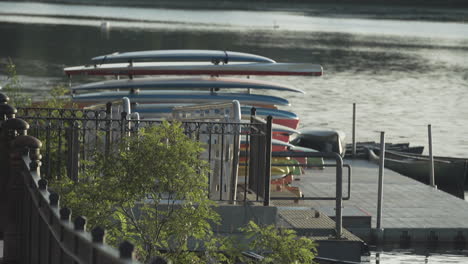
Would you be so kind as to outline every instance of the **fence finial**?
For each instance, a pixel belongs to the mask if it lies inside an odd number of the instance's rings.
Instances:
[[[52,193],[51,192],[49,196],[50,206],[53,207],[58,207],[59,203],[60,196],[57,193],[53,192]]]
[[[61,208],[59,212],[60,214],[60,219],[66,221],[70,221],[71,215],[72,212],[70,208],[64,207],[65,208]]]
[[[22,161],[21,156],[30,154],[32,166],[30,170],[32,171],[37,169],[40,164],[40,158],[39,149],[43,144],[36,138],[31,136],[21,135],[17,135],[18,128],[23,129],[30,126],[23,120],[19,119],[9,119],[3,124],[6,129],[7,133],[7,138],[12,140],[10,144],[11,148],[10,158],[12,163],[11,162],[11,166],[15,168],[19,168]],[[8,122],[12,120],[15,122]],[[26,131],[23,132],[26,134]]]
[[[17,112],[17,109],[12,106],[8,105],[9,104],[1,103],[0,101],[0,120],[6,120],[12,118],[14,118]]]
[[[23,155],[28,153],[29,151],[29,156],[31,160],[30,165],[30,171],[37,171],[37,168],[41,166],[41,162],[40,161],[42,157],[40,153],[40,149],[42,146],[42,142],[36,138],[32,136],[22,135],[18,136],[17,136],[13,142],[13,146],[16,148],[21,148],[22,153]]]
[[[77,216],[74,221],[74,230],[79,231],[85,231],[87,219],[85,217],[81,216]]]
[[[258,110],[254,107],[252,107],[251,110],[251,115],[254,116],[256,115],[256,110]]]
[[[9,97],[3,93],[0,93],[0,104],[7,104],[9,100]]]
[[[120,258],[125,259],[131,259],[133,255],[134,245],[131,243],[127,241],[123,241],[119,246],[119,248]]]
[[[14,138],[18,135],[27,135],[27,131],[29,128],[29,124],[25,121],[21,119],[17,118],[10,118],[2,124],[2,128],[5,128],[7,132],[9,139],[13,139]]]
[[[93,229],[92,229],[91,233],[92,237],[92,242],[97,243],[104,243],[105,234],[105,230],[102,228],[98,226]]]
[[[48,181],[45,179],[40,179],[38,182],[38,186],[39,190],[45,190],[43,191],[47,190]]]

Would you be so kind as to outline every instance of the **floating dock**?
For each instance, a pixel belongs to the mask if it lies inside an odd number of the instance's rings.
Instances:
[[[454,245],[458,248],[466,248],[466,239],[468,235],[468,202],[444,192],[387,169],[384,172],[382,223],[382,229],[376,229],[377,204],[378,196],[378,166],[365,160],[355,160],[345,159],[343,163],[351,165],[352,169],[351,191],[350,200],[343,200],[343,226],[350,231],[368,243],[375,245],[396,244],[396,246],[407,246],[413,243],[425,243],[429,245]],[[323,170],[317,169],[308,169],[305,174],[297,178],[291,185],[299,187],[305,197],[318,196],[335,196],[335,168],[324,168]],[[301,200],[295,202],[278,200],[273,200],[274,206],[313,208],[333,218],[335,201]],[[345,197],[348,184],[344,175],[343,191]]]

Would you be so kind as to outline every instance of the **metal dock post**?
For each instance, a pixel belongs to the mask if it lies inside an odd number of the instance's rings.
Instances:
[[[378,183],[377,212],[376,227],[374,235],[376,243],[379,244],[383,242],[384,240],[384,230],[382,227],[382,214],[383,192],[384,171],[385,155],[385,132],[382,131],[380,135],[380,144],[379,167],[379,174]]]
[[[434,168],[434,160],[432,148],[432,137],[431,124],[429,124],[428,127],[428,135],[429,153],[429,163],[430,161],[429,168],[429,172],[430,180],[429,178],[430,186],[432,187],[436,187],[435,183]]]
[[[352,132],[352,157],[355,158],[356,158],[356,138],[355,140],[356,132],[356,103],[353,103],[353,115]]]
[[[273,152],[272,155],[274,157],[288,157],[292,158],[297,157],[320,157],[325,158],[334,159],[336,163],[336,182],[335,213],[335,226],[336,238],[342,238],[343,236],[342,220],[343,198],[342,188],[343,186],[343,166],[344,166],[342,157],[338,153],[332,152]],[[291,198],[287,197],[274,197],[273,200],[291,200]],[[298,198],[300,200],[314,200],[316,199]]]
[[[381,132],[380,137],[380,151],[379,168],[378,189],[378,193],[377,214],[377,221],[376,225],[377,229],[381,229],[382,210],[383,194],[383,187],[384,173],[385,151],[385,132]]]
[[[265,140],[266,148],[265,173],[264,192],[264,206],[269,206],[270,204],[270,194],[271,174],[271,170],[272,148],[272,117],[271,115],[267,117],[266,136],[266,142]]]

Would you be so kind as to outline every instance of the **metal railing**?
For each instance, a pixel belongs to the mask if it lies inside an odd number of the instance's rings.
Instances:
[[[274,200],[335,200],[336,196],[303,196],[295,198],[281,197],[274,197],[270,199]],[[347,164],[343,164],[343,168],[347,169],[347,195],[342,197],[343,200],[350,200],[351,196],[351,178],[352,174],[351,165]],[[336,164],[323,164],[315,166],[311,166],[310,164],[305,164],[297,163],[299,164],[294,164],[295,166],[299,166],[311,168],[318,167],[318,168],[335,167],[338,165]],[[287,163],[274,163],[270,165],[272,166],[276,166],[280,167],[291,166],[291,164]],[[276,152],[273,152],[272,156],[275,157],[274,154]]]
[[[270,115],[267,120],[268,121],[251,116],[251,124],[261,124],[266,126],[252,126],[249,134],[250,142],[248,152],[247,150],[249,161],[248,166],[248,188],[252,190],[256,193],[256,200],[263,196],[263,205],[267,206],[270,205],[271,158],[272,142],[271,140],[272,136],[272,119]],[[260,129],[264,129],[261,132]]]
[[[47,187],[47,180],[41,178],[41,157],[40,150],[42,143],[36,138],[27,135],[29,124],[23,120],[11,117],[6,120],[2,120],[0,127],[0,143],[2,151],[0,158],[0,168],[2,172],[0,179],[2,190],[0,194],[0,231],[3,235],[4,245],[4,251],[3,262],[8,263],[115,263],[141,263],[133,259],[133,252],[134,246],[128,242],[122,242],[117,250],[104,243],[105,231],[97,226],[90,232],[86,231],[86,217],[78,216],[71,222],[71,210],[67,208],[60,208],[59,195],[49,191]]]
[[[80,172],[86,169],[84,160],[92,159],[92,153],[98,150],[107,153],[114,150],[116,143],[124,137],[138,135],[139,131],[147,127],[160,125],[163,121],[153,120],[134,120],[125,112],[115,112],[112,107],[107,107],[106,110],[34,108],[18,108],[17,116],[28,122],[31,127],[29,133],[44,142],[43,153],[43,164],[41,172],[45,178],[59,178],[65,176],[76,181]],[[244,183],[244,189],[258,191],[257,201],[268,201],[269,187],[266,182],[270,177],[265,173],[269,173],[266,154],[271,152],[266,146],[271,144],[271,120],[267,122],[254,117],[250,123],[204,122],[186,121],[181,123],[184,132],[188,137],[201,142],[206,150],[204,157],[212,166],[209,175],[209,183],[216,182],[219,186],[210,188],[210,198],[214,200],[234,202],[228,197],[223,194],[224,184],[229,184],[224,181],[225,168],[215,164],[223,164],[226,158],[232,158],[232,148],[225,146],[226,138],[230,135],[238,135],[244,140],[243,147],[252,151],[245,162],[247,166],[238,170],[247,170],[248,178]],[[244,195],[239,201],[245,201],[248,197]],[[215,153],[223,153],[221,156]],[[264,202],[265,206],[270,203]],[[259,156],[263,160],[258,160]],[[121,118],[112,118],[117,116]]]
[[[339,239],[342,235],[342,201],[344,200],[343,195],[343,168],[344,166],[342,157],[338,153],[330,152],[293,152],[291,151],[287,152],[273,152],[271,157],[282,157],[299,158],[308,157],[323,158],[334,159],[337,165],[326,165],[336,167],[336,197],[292,197],[294,198],[286,197],[271,197],[272,200],[328,200],[335,199],[335,208],[336,212],[335,227],[336,235]],[[350,191],[351,167],[348,165],[345,166],[349,168],[348,181],[348,199],[350,196]]]

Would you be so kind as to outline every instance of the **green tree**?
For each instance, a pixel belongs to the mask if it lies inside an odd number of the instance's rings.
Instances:
[[[78,117],[83,117],[83,112],[74,110],[73,109],[65,110],[65,108],[77,108],[75,104],[72,102],[68,89],[61,85],[57,85],[49,90],[48,93],[47,100],[35,103],[35,108],[39,108],[41,110],[35,110],[44,114],[40,117],[48,117],[51,119],[32,119],[31,121],[37,126],[47,127],[60,126],[61,130],[55,129],[50,129],[48,132],[48,136],[40,139],[43,143],[42,148],[45,154],[45,150],[49,145],[48,155],[50,155],[50,159],[54,165],[62,158],[66,155],[66,146],[65,142],[67,142],[66,130],[73,126],[73,120],[63,121],[63,118],[69,118]],[[44,167],[43,175],[48,180],[55,178],[59,178],[67,174],[66,163],[61,161],[61,166],[50,166],[49,174],[47,174]],[[19,108],[17,112],[21,113],[23,109]],[[45,133],[45,130],[40,131]]]
[[[6,84],[2,89],[3,92],[9,96],[10,100],[9,104],[16,107],[18,110],[18,115],[22,114],[21,108],[28,108],[32,106],[32,101],[30,97],[25,94],[23,86],[17,72],[17,68],[11,59],[9,59],[5,69],[7,76],[7,80]],[[69,92],[64,85],[57,85],[49,90],[45,100],[41,102],[35,102],[35,107],[42,108],[43,117],[61,117],[60,110],[66,107],[70,108],[77,107],[72,103],[70,95],[68,96]],[[59,149],[59,136],[61,141],[62,142],[66,142],[65,133],[60,133],[56,130],[50,130],[50,135],[46,138],[41,138],[43,151],[50,142],[48,155],[50,155],[52,161],[57,161],[59,157],[63,157],[65,149],[65,143]],[[61,166],[51,166],[49,175],[44,171],[42,172],[46,179],[56,178],[60,175],[66,175],[66,170],[64,162]],[[36,119],[26,119],[32,126],[44,126],[49,121]],[[64,129],[71,124],[65,123],[61,128]],[[57,121],[51,121],[52,123]]]
[[[243,250],[252,249],[267,257],[263,263],[312,263],[316,246],[310,239],[297,237],[294,231],[285,229],[277,229],[273,226],[260,227],[252,222],[242,230],[251,240],[251,244],[246,244],[243,239],[232,237],[220,237],[213,233],[213,226],[219,222],[219,216],[213,209],[215,203],[208,199],[207,186],[208,164],[198,158],[203,150],[198,143],[185,136],[179,124],[171,124],[164,122],[161,126],[145,128],[137,137],[124,138],[115,151],[106,156],[103,152],[96,152],[92,161],[87,161],[87,169],[80,177],[79,182],[74,182],[64,177],[53,184],[54,188],[62,194],[62,203],[71,208],[75,215],[87,215],[89,228],[99,225],[107,229],[108,233],[107,241],[116,246],[122,240],[128,240],[135,244],[138,258],[144,262],[155,256],[163,256],[177,263],[206,263],[210,260],[221,263],[235,263],[236,259],[243,259],[240,254]]]
[[[63,85],[58,85],[54,87],[48,92],[47,100],[38,103],[36,107],[49,108],[76,108],[76,106],[72,101],[70,95],[69,97],[70,91]]]
[[[16,66],[10,58],[8,61],[5,70],[7,77],[6,84],[2,88],[3,92],[4,92],[9,96],[10,100],[9,104],[16,107],[29,107],[32,105],[32,101],[31,97],[26,95],[24,91],[24,88],[18,75]],[[71,102],[71,97],[67,95],[71,92],[63,85],[58,85],[51,88],[48,93],[47,100],[37,103],[36,107],[51,108],[58,108],[73,107],[77,106]]]
[[[2,88],[3,92],[4,92],[8,95],[10,99],[9,104],[15,107],[25,107],[30,106],[32,102],[30,97],[29,97],[24,94],[24,90],[16,70],[16,66],[10,58],[6,66],[7,82]]]
[[[295,230],[277,228],[273,225],[261,227],[253,222],[251,220],[246,227],[241,229],[247,236],[250,240],[249,248],[254,249],[256,252],[265,257],[262,263],[303,264],[313,263],[313,260],[316,254],[316,245],[314,241],[305,237],[297,237]]]
[[[102,225],[108,230],[110,243],[126,239],[132,241],[136,246],[138,257],[145,261],[154,256],[160,255],[163,248],[165,256],[179,263],[205,263],[202,255],[197,255],[192,251],[205,251],[204,241],[210,241],[213,237],[211,223],[217,222],[219,217],[213,209],[214,203],[208,199],[207,189],[207,180],[208,164],[199,159],[202,149],[199,143],[191,140],[185,135],[179,124],[171,124],[165,122],[159,126],[150,127],[141,131],[138,137],[126,137],[118,144],[118,148],[107,156],[101,152],[97,152],[92,162],[88,162],[86,170],[77,184],[65,178],[55,184],[59,192],[64,194],[64,203],[77,214],[87,216],[91,226]]]

